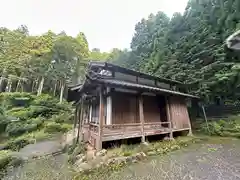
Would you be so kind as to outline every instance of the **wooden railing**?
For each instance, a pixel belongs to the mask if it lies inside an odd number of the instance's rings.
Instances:
[[[157,128],[171,128],[171,122],[154,122],[150,123],[144,123],[144,127],[152,128],[156,129]]]
[[[107,125],[103,125],[103,133],[104,135],[117,134],[123,134],[127,132],[129,133],[133,132],[137,132],[141,133],[142,127],[141,123],[134,123],[132,124],[117,124]],[[171,128],[171,122],[153,122],[149,123],[144,123],[144,131],[154,131],[168,129],[170,130]]]
[[[94,134],[98,134],[99,129],[99,125],[98,124],[90,123],[89,124],[89,128],[90,132],[93,132]]]
[[[127,132],[140,132],[141,130],[141,124],[139,123],[133,123],[131,124],[120,124],[104,125],[103,128],[103,133],[104,135],[115,134],[123,134]]]

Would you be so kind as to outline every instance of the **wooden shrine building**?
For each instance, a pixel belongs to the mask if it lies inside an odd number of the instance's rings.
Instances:
[[[98,150],[102,149],[102,142],[109,141],[141,137],[143,143],[145,141],[145,137],[155,135],[168,134],[171,139],[175,131],[189,131],[191,134],[191,125],[187,108],[186,102],[192,98],[198,98],[197,96],[191,95],[184,92],[184,84],[180,82],[158,77],[135,71],[105,62],[90,62],[86,71],[86,79],[83,84],[69,87],[68,100],[76,102],[76,124],[79,124],[80,136],[84,141],[89,143]]]

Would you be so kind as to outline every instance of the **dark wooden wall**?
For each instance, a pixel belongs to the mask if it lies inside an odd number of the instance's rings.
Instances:
[[[136,123],[140,123],[139,117],[138,104],[138,100],[136,95],[132,94],[118,92],[114,92],[112,95],[112,124],[119,124]]]
[[[119,92],[114,92],[112,95],[112,111],[113,109],[112,118],[112,124],[119,124],[136,123],[140,123],[139,114],[139,102],[138,97],[136,94],[132,94]],[[160,113],[160,108],[158,100],[159,99],[155,96],[143,96],[143,101],[144,119],[145,123],[151,122],[155,122],[166,121],[166,113],[162,113],[163,115],[161,118]],[[166,108],[164,106],[163,111],[166,111]],[[165,102],[162,104],[166,106]],[[164,97],[161,100],[163,99],[165,101]]]
[[[170,97],[169,98],[170,110],[170,114],[174,129],[179,129],[190,128],[190,121],[188,111],[185,100],[183,97],[172,96]]]
[[[160,114],[159,102],[157,100],[156,96],[143,96],[143,102],[144,116],[144,120],[146,123],[151,122],[159,122],[161,121]]]

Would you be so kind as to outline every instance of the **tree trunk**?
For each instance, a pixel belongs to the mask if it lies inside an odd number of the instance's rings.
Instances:
[[[16,90],[15,90],[17,93],[21,84],[21,79],[19,79],[17,83]]]
[[[7,85],[5,91],[6,92],[11,92],[12,84],[12,80],[10,79],[8,79]]]
[[[12,80],[9,85],[9,87],[8,92],[11,92],[12,86]]]
[[[62,103],[63,99],[63,97],[65,85],[62,81],[61,85],[60,94],[60,103]]]
[[[32,92],[34,92],[35,88],[36,87],[37,87],[39,83],[38,84],[39,80],[39,76],[36,80],[33,80]]]
[[[44,77],[41,77],[41,80],[38,87],[37,96],[41,95],[43,89],[44,81]]]
[[[2,92],[2,86],[5,78],[6,68],[4,68],[2,72],[2,76],[0,78],[0,92]]]
[[[57,80],[54,86],[53,95],[54,97],[56,94],[57,84]]]
[[[24,92],[24,80],[23,83],[21,85],[21,92]]]
[[[33,79],[32,84],[31,92],[34,92],[35,82]]]

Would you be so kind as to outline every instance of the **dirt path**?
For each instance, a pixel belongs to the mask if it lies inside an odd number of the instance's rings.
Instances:
[[[126,168],[120,172],[112,174],[110,177],[105,177],[100,179],[111,179],[118,180],[122,179],[133,180],[196,180],[240,180],[240,140],[225,139],[217,142],[210,142],[203,144],[194,145],[184,150],[180,150],[169,154],[164,157],[156,157],[147,162],[143,162],[131,166]]]

